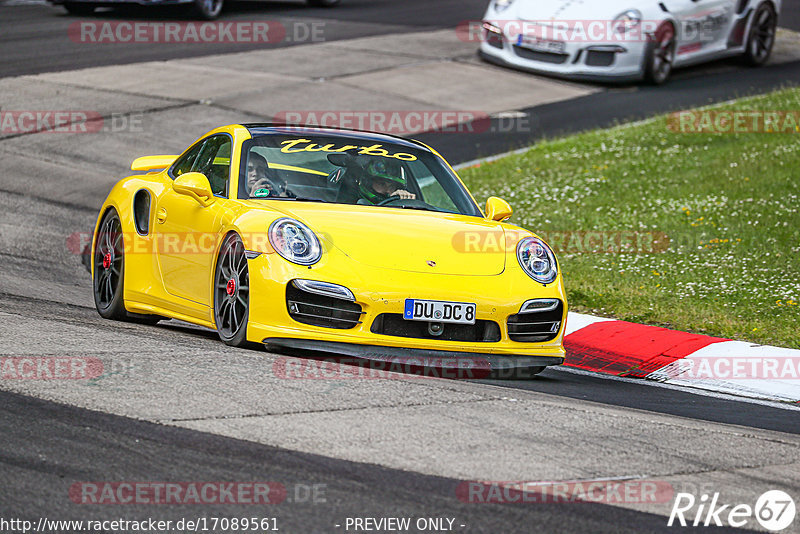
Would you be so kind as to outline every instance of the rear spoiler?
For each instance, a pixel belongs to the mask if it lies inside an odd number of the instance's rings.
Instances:
[[[152,156],[146,156],[135,159],[131,165],[131,170],[136,171],[147,171],[159,169],[163,169],[171,165],[178,157],[177,155],[156,155]]]

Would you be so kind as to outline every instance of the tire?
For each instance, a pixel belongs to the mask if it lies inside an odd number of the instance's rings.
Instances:
[[[96,8],[93,4],[68,2],[63,4],[65,9],[69,14],[78,16],[83,15],[89,15],[93,14]]]
[[[337,6],[340,2],[340,0],[307,0],[307,4],[311,6],[318,7],[332,7]]]
[[[771,5],[763,2],[757,9],[754,15],[746,44],[746,49],[743,56],[745,63],[751,66],[760,66],[765,64],[768,60],[771,54],[775,41],[778,17]]]
[[[665,83],[668,79],[672,72],[675,57],[676,47],[675,31],[671,24],[665,23],[658,28],[653,38],[648,40],[645,56],[644,75],[645,81],[654,85],[660,85]]]
[[[120,220],[116,211],[112,209],[107,212],[99,226],[95,241],[93,260],[94,267],[93,286],[95,305],[98,312],[103,318],[117,320],[124,320],[128,317],[124,305],[124,246],[122,229]]]
[[[195,17],[202,20],[214,20],[219,16],[223,8],[224,0],[194,0],[192,8]]]
[[[218,334],[221,340],[228,345],[245,348],[250,348],[256,345],[247,341],[246,335],[249,316],[249,271],[248,264],[243,243],[237,234],[233,233],[227,236],[223,242],[218,258],[214,278],[214,318]]]
[[[103,318],[114,320],[134,322],[144,324],[154,325],[164,317],[156,315],[136,314],[126,311],[124,301],[124,237],[120,220],[117,213],[114,209],[110,209],[103,218],[99,226],[95,241],[94,254],[92,261],[94,265],[93,290],[96,309]]]

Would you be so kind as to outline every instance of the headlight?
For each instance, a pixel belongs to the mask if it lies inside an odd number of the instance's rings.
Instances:
[[[493,4],[495,11],[500,12],[501,12],[508,8],[514,1],[515,0],[494,0]]]
[[[298,221],[288,218],[281,218],[276,220],[270,225],[268,233],[270,244],[282,257],[291,262],[302,265],[310,265],[316,263],[321,258],[321,246],[317,237],[308,227]]]
[[[615,19],[614,26],[617,32],[621,33],[625,33],[630,30],[635,28],[642,22],[642,15],[640,11],[632,9],[621,14]]]
[[[557,276],[557,266],[555,257],[552,251],[544,242],[537,238],[533,237],[528,237],[521,240],[517,246],[517,255],[520,265],[527,274],[536,281],[545,284],[549,283],[555,280]]]

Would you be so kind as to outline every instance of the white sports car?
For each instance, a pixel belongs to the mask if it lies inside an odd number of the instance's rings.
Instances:
[[[486,60],[520,69],[577,79],[608,81],[632,81],[645,80],[657,84],[665,83],[674,68],[741,54],[749,65],[762,65],[768,60],[774,44],[781,0],[492,0],[482,22],[480,55]]]

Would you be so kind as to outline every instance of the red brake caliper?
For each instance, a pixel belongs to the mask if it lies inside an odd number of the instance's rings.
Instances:
[[[236,285],[234,279],[230,279],[227,283],[226,289],[228,296],[232,296],[236,290]]]
[[[106,253],[104,257],[103,258],[103,265],[104,269],[108,269],[111,265],[112,262],[111,253]]]

